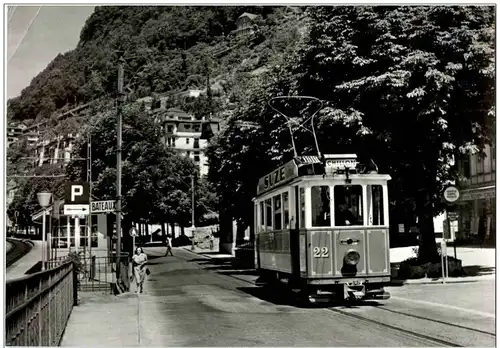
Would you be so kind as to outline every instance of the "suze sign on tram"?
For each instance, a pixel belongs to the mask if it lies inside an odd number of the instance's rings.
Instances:
[[[298,176],[298,167],[293,159],[285,164],[274,171],[268,174],[260,179],[258,185],[257,194],[262,194],[262,193],[287,182]]]

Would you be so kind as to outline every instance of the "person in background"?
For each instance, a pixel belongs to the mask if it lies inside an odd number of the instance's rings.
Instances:
[[[143,284],[146,276],[148,259],[146,254],[143,251],[141,247],[137,247],[134,254],[132,258],[133,266],[133,275],[135,279],[137,286],[137,292],[143,293]]]
[[[169,252],[171,253],[169,254],[173,256],[172,249],[172,240],[170,235],[168,235],[167,238],[166,242],[167,244],[167,248],[166,252],[165,257],[168,256]]]
[[[210,235],[210,250],[213,250],[214,246],[214,239],[213,230]]]

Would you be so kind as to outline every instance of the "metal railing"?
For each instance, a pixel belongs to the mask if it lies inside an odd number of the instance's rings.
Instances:
[[[21,278],[6,282],[6,316],[5,337],[7,346],[58,346],[72,310],[73,306],[77,304],[77,293],[74,267],[72,262],[67,262],[51,269]]]
[[[101,292],[112,293],[116,291],[116,286],[120,287],[121,291],[128,291],[130,287],[130,278],[129,274],[130,260],[128,253],[122,253],[117,259],[116,255],[107,256],[83,255],[80,254],[78,259],[71,259],[75,264],[75,268],[77,287],[79,291]],[[65,256],[52,259],[46,263],[47,268],[50,269],[70,260],[70,256]],[[121,265],[120,270],[120,276],[117,283],[116,278],[116,265],[119,261]]]

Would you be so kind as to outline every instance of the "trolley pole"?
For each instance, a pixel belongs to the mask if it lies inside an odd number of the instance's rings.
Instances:
[[[116,280],[120,279],[120,271],[121,239],[121,189],[122,163],[122,108],[124,100],[123,88],[124,72],[124,60],[122,56],[119,61],[118,70],[118,84],[117,89],[118,93],[117,106],[117,162],[116,185],[116,230],[117,236],[116,259]]]

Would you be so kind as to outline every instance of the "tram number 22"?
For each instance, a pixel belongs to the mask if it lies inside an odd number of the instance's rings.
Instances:
[[[329,257],[329,249],[326,247],[314,247],[313,250],[313,254],[314,258],[325,258]]]

